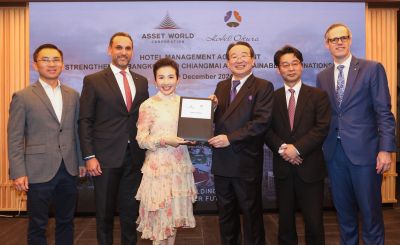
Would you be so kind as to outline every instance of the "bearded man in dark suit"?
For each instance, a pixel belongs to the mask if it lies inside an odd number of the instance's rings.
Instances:
[[[140,171],[144,158],[144,151],[140,149],[136,140],[138,112],[140,104],[149,97],[148,90],[148,82],[146,78],[129,70],[128,66],[133,53],[133,42],[130,35],[119,31],[110,38],[108,53],[111,57],[111,63],[109,67],[103,70],[85,77],[83,82],[83,86],[80,103],[79,132],[82,152],[86,165],[87,171],[94,179],[96,209],[97,239],[99,244],[113,244],[113,232],[114,212],[118,202],[121,227],[121,244],[136,244],[137,237],[136,232],[136,221],[138,214],[138,204],[135,197],[142,175]]]

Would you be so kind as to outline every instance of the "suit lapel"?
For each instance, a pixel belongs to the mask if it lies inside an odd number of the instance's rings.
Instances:
[[[117,95],[118,101],[118,102],[122,108],[124,108],[125,111],[127,111],[126,105],[121,91],[119,87],[116,79],[115,76],[110,67],[109,67],[105,70],[104,74],[106,82],[110,88],[111,92],[115,94],[116,97]]]
[[[230,104],[230,98],[231,82],[231,78],[229,79],[224,81],[222,85],[221,83],[221,93],[222,97],[220,98],[222,103],[224,113],[225,112],[227,111]]]
[[[327,84],[328,88],[327,92],[329,96],[331,104],[332,104],[336,111],[338,110],[337,97],[336,93],[335,80],[334,73],[335,65],[333,65],[329,67],[327,73],[328,71]]]
[[[346,83],[345,91],[344,92],[343,99],[341,107],[343,109],[345,106],[347,101],[350,96],[353,86],[354,88],[355,83],[359,70],[359,64],[358,59],[353,56],[350,65],[348,75]]]
[[[37,82],[32,85],[32,90],[40,99],[49,111],[50,113],[58,123],[60,123],[59,122],[53,107],[44,89],[38,80]]]
[[[218,91],[218,105],[217,109],[221,119],[223,118],[227,111],[229,106],[230,94],[231,82],[231,78],[228,79],[223,81],[219,84]]]
[[[255,79],[254,75],[251,75],[244,83],[232,102],[231,102],[229,106],[225,112],[222,118],[222,121],[224,121],[238,106],[245,97],[246,99],[246,94],[247,96],[249,92],[254,83]],[[230,98],[230,83],[229,81],[229,86],[228,88],[224,90],[224,98],[226,95],[226,98],[229,102]]]
[[[142,83],[139,82],[139,78],[140,79],[134,72],[130,71],[131,75],[133,79],[133,81],[135,85],[136,93],[134,98],[133,99],[132,105],[130,111],[131,113],[139,109],[139,100],[140,98],[139,93],[140,95],[139,91],[143,91],[145,89],[141,87]]]
[[[70,95],[68,91],[65,87],[65,86],[61,84],[62,103],[62,111],[61,120],[61,124],[62,126],[66,115],[66,111],[68,106],[66,105],[69,105],[71,100]]]
[[[288,112],[287,104],[286,100],[285,87],[282,87],[282,88],[276,91],[276,95],[275,97],[278,108],[278,112],[280,113],[281,117],[281,123],[285,125],[283,127],[290,131],[290,124]]]
[[[303,83],[301,86],[298,97],[298,100],[296,104],[294,120],[292,132],[296,132],[295,131],[299,125],[303,113],[302,113],[304,109],[308,99],[310,98],[309,94],[310,92],[310,88],[306,85]]]

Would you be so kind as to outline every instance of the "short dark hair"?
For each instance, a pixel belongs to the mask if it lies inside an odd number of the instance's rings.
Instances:
[[[163,67],[171,67],[175,70],[177,78],[179,77],[179,65],[173,59],[166,57],[167,58],[162,58],[157,61],[156,62],[153,66],[153,72],[155,80],[156,78],[156,74],[159,69]]]
[[[37,48],[36,49],[33,54],[33,61],[36,62],[37,62],[37,59],[40,51],[44,49],[54,49],[58,51],[61,56],[61,60],[63,60],[63,53],[56,45],[48,43],[46,43],[41,45]]]
[[[233,43],[229,44],[229,45],[226,51],[226,59],[228,60],[230,59],[229,54],[229,52],[234,46],[241,45],[248,47],[250,50],[250,54],[251,58],[254,58],[255,57],[255,53],[254,50],[251,45],[247,42],[241,41],[240,41]]]
[[[113,43],[113,39],[118,36],[128,37],[131,41],[131,42],[133,46],[133,40],[129,33],[123,32],[116,32],[118,33],[114,33],[111,37],[109,43],[109,47],[111,47]]]
[[[294,47],[289,45],[285,45],[274,54],[274,62],[275,66],[279,66],[280,64],[280,59],[283,55],[288,54],[293,54],[302,64],[303,62],[303,58],[302,54],[298,49]]]

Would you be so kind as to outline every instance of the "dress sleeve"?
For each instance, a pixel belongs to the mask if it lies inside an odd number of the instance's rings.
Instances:
[[[149,103],[143,103],[140,107],[139,112],[139,116],[137,126],[137,134],[136,139],[141,149],[147,149],[151,151],[155,151],[156,149],[160,147],[160,137],[156,137],[152,132],[153,127],[155,118],[154,113]]]

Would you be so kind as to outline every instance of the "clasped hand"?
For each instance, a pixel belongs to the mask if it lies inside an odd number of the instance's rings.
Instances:
[[[282,144],[282,145],[279,149],[278,153],[280,154],[283,159],[289,162],[294,165],[299,165],[301,164],[303,160],[298,153],[297,149],[295,148],[293,144]]]

